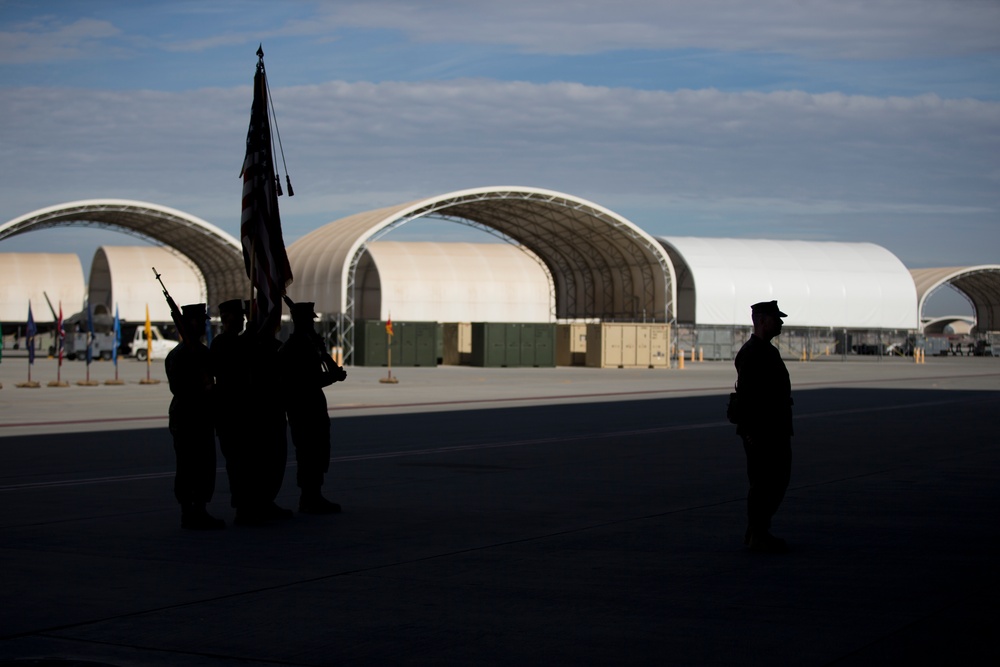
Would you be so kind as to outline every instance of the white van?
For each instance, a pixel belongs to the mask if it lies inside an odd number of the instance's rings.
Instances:
[[[156,325],[151,325],[152,343],[152,359],[162,359],[175,347],[179,344],[178,341],[165,338],[162,334],[160,330]],[[149,350],[145,334],[145,325],[136,326],[136,328],[129,354],[140,361],[146,361]]]

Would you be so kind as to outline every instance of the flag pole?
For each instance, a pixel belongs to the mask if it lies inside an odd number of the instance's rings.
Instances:
[[[147,348],[146,361],[147,366],[145,379],[140,381],[140,384],[152,385],[160,383],[159,379],[151,379],[150,375],[152,351],[152,330],[148,304],[147,302],[146,306],[145,335]],[[178,328],[178,334],[180,337],[180,328]]]
[[[37,334],[37,327],[34,320],[30,301],[29,299],[28,312],[28,316],[26,334],[26,338],[28,354],[28,368],[27,381],[22,383],[18,383],[16,387],[23,388],[40,388],[40,383],[32,380],[31,372],[35,354],[35,337]]]
[[[112,355],[115,372],[114,380],[107,380],[104,384],[111,385],[121,385],[125,383],[119,379],[118,353],[121,342],[121,324],[118,305],[116,301],[115,308],[115,315],[113,327],[113,342]]]
[[[90,369],[93,358],[94,335],[93,316],[92,307],[88,300],[87,305],[88,327],[86,361],[86,380],[77,382],[77,386],[95,386],[100,383],[91,380],[90,373]]]
[[[64,349],[63,316],[61,303],[60,299],[56,333],[57,355],[57,379],[53,382],[49,382],[48,386],[53,387],[68,387],[69,383],[61,381],[61,371]]]
[[[398,378],[393,378],[391,371],[391,350],[392,338],[394,333],[390,311],[385,329],[386,330],[387,344],[387,358],[388,374],[386,378],[381,378],[378,382],[385,384],[394,384],[398,383]]]

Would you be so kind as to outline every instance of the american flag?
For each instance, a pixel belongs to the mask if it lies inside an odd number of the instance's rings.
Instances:
[[[277,196],[277,176],[274,168],[268,107],[268,96],[262,49],[258,51],[259,60],[254,80],[254,95],[247,141],[246,154],[241,175],[243,179],[241,238],[247,275],[256,291],[255,319],[260,323],[276,309],[280,311],[282,296],[293,278],[282,236]]]

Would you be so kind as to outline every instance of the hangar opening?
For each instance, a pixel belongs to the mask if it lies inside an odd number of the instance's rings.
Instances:
[[[947,285],[955,289],[967,299],[972,305],[975,322],[972,333],[986,334],[1000,332],[1000,265],[981,265],[969,267],[924,268],[910,270],[918,294],[918,308],[923,322],[924,306],[936,291]]]
[[[115,199],[100,199],[71,202],[41,209],[16,218],[0,226],[0,240],[32,231],[67,226],[88,226],[104,228],[129,234],[174,250],[185,258],[201,275],[205,288],[205,297],[211,305],[233,298],[243,298],[247,290],[242,252],[238,241],[222,230],[199,218],[177,210],[146,202]]]
[[[361,316],[359,281],[366,275],[360,270],[371,245],[404,224],[429,216],[484,230],[528,251],[542,263],[551,278],[555,305],[551,321],[599,322],[622,321],[671,322],[673,315],[674,294],[672,268],[662,248],[654,239],[626,219],[594,203],[562,193],[528,187],[493,187],[460,191],[354,215],[333,222],[297,240],[287,248],[295,279],[288,292],[294,301],[315,301],[317,312],[338,320],[345,361],[351,364],[356,344],[354,323]],[[382,298],[379,318],[386,319],[395,306]]]

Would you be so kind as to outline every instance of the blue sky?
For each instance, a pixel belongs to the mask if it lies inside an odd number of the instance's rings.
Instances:
[[[0,2],[0,219],[8,220],[44,206],[97,197],[141,199],[191,212],[236,235],[242,162],[257,44],[263,43],[279,127],[297,197],[281,200],[288,241],[343,215],[469,187],[527,184],[567,192],[619,212],[654,235],[724,236],[877,242],[912,267],[1000,263],[1000,4],[994,0],[848,0],[554,1],[520,0],[360,1]],[[67,228],[5,240],[3,251],[79,251],[86,266],[97,244],[132,242],[106,232]],[[406,226],[394,238],[466,239],[450,225],[429,223]]]

